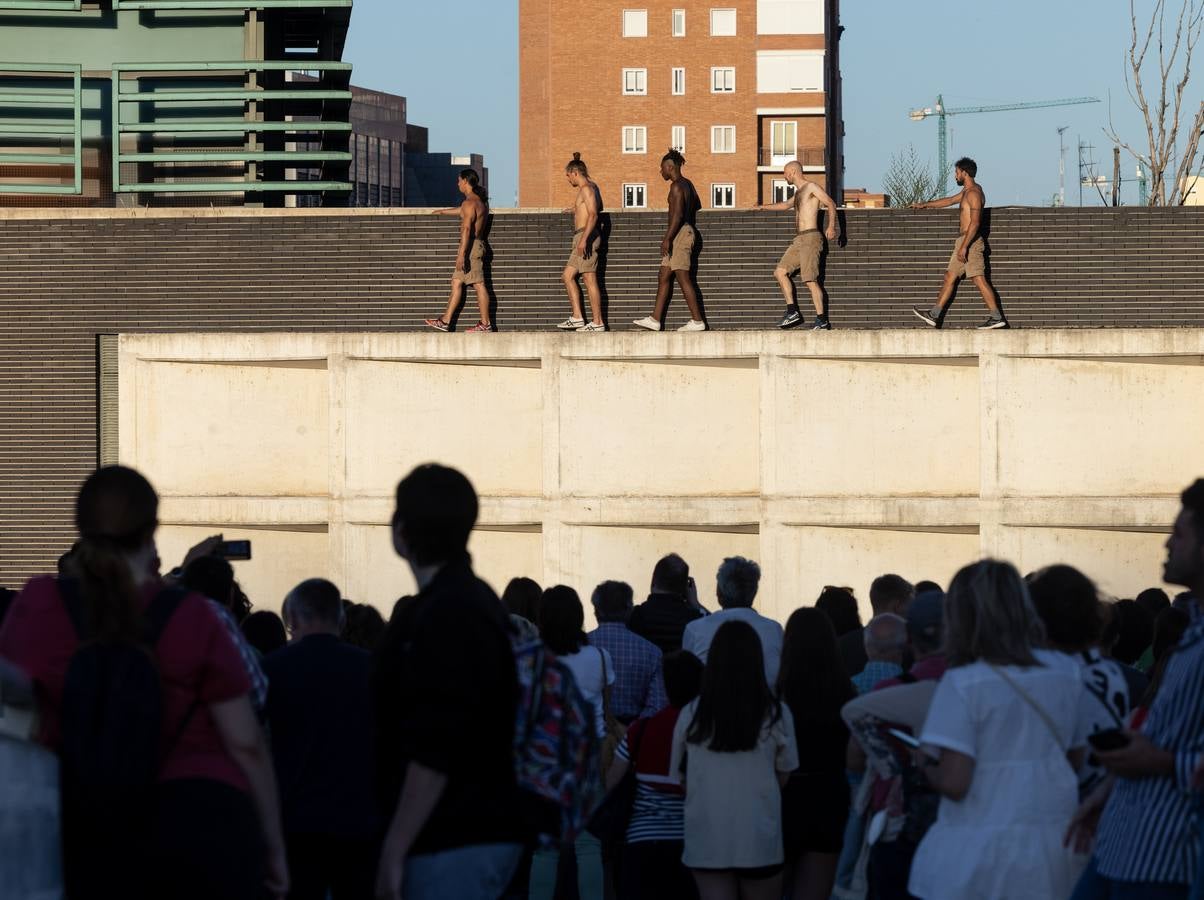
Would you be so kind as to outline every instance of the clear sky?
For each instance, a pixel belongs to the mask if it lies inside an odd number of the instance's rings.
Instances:
[[[932,105],[940,92],[949,108],[1094,95],[1104,102],[1092,105],[951,117],[950,161],[964,154],[975,157],[991,204],[1047,205],[1058,188],[1058,127],[1067,126],[1067,203],[1078,203],[1076,143],[1079,137],[1094,144],[1100,172],[1111,175],[1111,146],[1101,129],[1108,124],[1109,96],[1116,126],[1139,141],[1144,131],[1124,88],[1124,56],[1129,40],[1128,0],[1012,0],[989,4],[963,0],[842,0],[847,186],[878,190],[892,154],[911,144],[936,167],[937,121],[911,122],[906,115],[911,108]],[[485,153],[495,205],[513,205],[517,187],[518,0],[461,0],[457,3],[418,3],[411,0],[356,0],[344,59],[354,62],[356,84],[407,96],[410,122],[429,127],[432,151]],[[1136,203],[1135,162],[1122,156],[1123,201]],[[1198,61],[1194,97],[1204,96],[1204,68]],[[1098,204],[1098,196],[1084,193],[1084,202]]]

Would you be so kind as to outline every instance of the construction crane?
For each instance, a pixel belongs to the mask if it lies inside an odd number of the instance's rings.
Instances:
[[[931,116],[938,116],[938,127],[939,165],[938,174],[940,195],[944,196],[948,191],[947,136],[946,116],[977,113],[989,113],[1038,108],[1058,107],[1101,102],[1098,98],[1086,97],[1041,101],[1011,103],[985,106],[946,108],[942,96],[938,95],[935,106],[913,109],[909,114],[909,118],[914,121],[922,121]]]

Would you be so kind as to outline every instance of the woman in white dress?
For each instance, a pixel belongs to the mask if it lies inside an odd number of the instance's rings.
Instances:
[[[962,569],[954,578],[945,602],[946,644],[950,667],[938,686],[920,736],[925,775],[941,796],[938,818],[919,845],[911,870],[909,893],[926,900],[1063,900],[1070,895],[1083,862],[1062,846],[1064,832],[1078,805],[1075,769],[1085,743],[1084,688],[1077,667],[1063,655],[1039,649],[1044,642],[1043,628],[1019,573],[1008,563],[986,560]]]

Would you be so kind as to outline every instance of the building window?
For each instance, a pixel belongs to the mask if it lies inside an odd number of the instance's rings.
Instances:
[[[712,208],[735,208],[735,184],[712,184]]]
[[[784,202],[793,199],[796,191],[795,187],[788,182],[782,179],[775,179],[772,183],[772,202],[777,203]]]
[[[674,9],[672,12],[672,37],[684,37],[686,33],[685,20],[685,9]]]
[[[735,125],[723,125],[721,126],[713,126],[711,130],[711,147],[712,153],[736,153]]]
[[[630,208],[639,209],[646,208],[646,184],[623,184],[623,204],[624,208]]]
[[[711,36],[737,36],[737,11],[733,8],[726,9],[710,9],[711,27]]]
[[[681,67],[674,67],[672,70],[672,95],[685,95],[685,68]]]
[[[734,67],[712,67],[712,93],[731,93],[735,91],[735,83],[736,71]]]
[[[798,155],[797,135],[798,123],[793,121],[770,121],[770,165],[777,166],[784,165],[796,159]]]
[[[623,153],[628,154],[643,154],[647,152],[646,147],[646,132],[647,130],[645,126],[626,126],[622,128],[623,140]]]
[[[647,69],[630,69],[623,69],[623,95],[647,95]]]
[[[648,32],[647,25],[647,9],[627,9],[622,11],[622,37],[647,37]]]
[[[685,148],[685,137],[686,131],[685,126],[679,125],[671,126],[671,146],[679,152],[684,154]]]

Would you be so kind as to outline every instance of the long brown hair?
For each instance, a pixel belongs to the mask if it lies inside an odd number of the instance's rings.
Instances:
[[[103,639],[139,639],[142,622],[140,596],[128,563],[128,555],[142,548],[151,538],[157,526],[158,497],[150,483],[138,472],[122,466],[110,466],[96,470],[83,484],[77,497],[75,520],[81,538],[70,562],[71,574],[78,578],[84,605],[85,622],[92,633]]]

